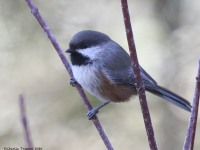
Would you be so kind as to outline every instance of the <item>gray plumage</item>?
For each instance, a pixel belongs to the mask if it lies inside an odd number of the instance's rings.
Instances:
[[[69,46],[71,46],[67,52],[71,53],[72,68],[76,67],[75,71],[80,83],[92,94],[103,100],[111,99],[110,101],[116,102],[125,101],[118,95],[114,96],[120,99],[116,100],[111,98],[111,94],[107,92],[108,86],[103,85],[103,83],[99,83],[98,78],[102,76],[98,74],[103,74],[104,80],[109,81],[109,86],[113,90],[117,90],[115,86],[120,86],[122,92],[126,92],[128,90],[129,94],[128,99],[132,95],[136,94],[135,83],[130,57],[126,51],[122,47],[112,40],[106,35],[102,33],[95,31],[87,30],[76,33],[70,42]],[[169,90],[158,85],[154,79],[140,66],[141,75],[143,82],[145,86],[145,90],[154,94],[174,104],[179,107],[184,109],[191,112],[191,106],[189,102],[180,96],[170,91]],[[90,71],[96,72],[93,74],[88,73],[88,77],[83,74],[81,74],[85,77],[84,80],[90,80],[94,79],[95,84],[91,82],[87,83],[82,80],[81,76],[77,75],[79,67],[81,70],[81,66],[85,66]],[[100,89],[105,86],[107,89]],[[107,98],[103,98],[108,94]],[[131,90],[134,92],[130,93],[130,91]],[[96,77],[92,77],[95,75]]]

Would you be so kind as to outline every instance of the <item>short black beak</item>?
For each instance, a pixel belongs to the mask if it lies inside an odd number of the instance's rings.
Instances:
[[[69,48],[70,49],[68,49],[64,52],[69,53],[73,53],[74,51],[73,50]]]

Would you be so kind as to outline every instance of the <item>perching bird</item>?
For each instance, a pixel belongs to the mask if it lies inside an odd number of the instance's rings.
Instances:
[[[137,94],[136,85],[133,73],[130,57],[126,51],[118,44],[111,39],[105,34],[100,32],[89,30],[85,30],[77,33],[73,36],[69,44],[69,49],[65,51],[70,54],[71,63],[74,79],[85,89],[91,94],[101,100],[105,102],[104,104],[99,107],[93,109],[88,115],[90,120],[98,111],[102,107],[110,102],[123,102],[128,101],[131,96]],[[145,87],[145,90],[162,98],[174,104],[179,107],[188,111],[191,111],[191,106],[189,102],[180,96],[158,85],[154,79],[140,66],[141,77]]]

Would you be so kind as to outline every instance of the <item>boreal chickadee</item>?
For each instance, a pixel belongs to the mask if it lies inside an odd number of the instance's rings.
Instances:
[[[118,44],[111,39],[105,34],[100,32],[89,30],[85,30],[77,33],[73,36],[69,44],[69,49],[65,51],[70,54],[71,63],[74,79],[84,88],[91,94],[101,100],[105,102],[102,106],[94,109],[88,114],[90,120],[98,111],[101,107],[111,102],[123,102],[128,101],[131,96],[137,94],[133,72],[130,58],[127,52]],[[154,79],[140,66],[141,75],[143,82],[145,86],[145,90],[154,94],[174,104],[179,107],[188,111],[191,111],[191,106],[189,102],[180,96],[158,85]]]

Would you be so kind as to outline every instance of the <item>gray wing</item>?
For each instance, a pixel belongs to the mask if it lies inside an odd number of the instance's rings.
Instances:
[[[102,60],[100,60],[102,65],[102,70],[109,80],[110,79],[113,83],[118,84],[123,84],[133,86],[135,86],[135,81],[132,67],[130,57],[126,51],[119,45],[113,41],[108,43],[110,45],[106,45],[105,48],[105,53],[101,54],[103,55],[98,58],[102,58]],[[140,66],[141,75],[145,85],[153,84],[157,84],[155,80]],[[108,47],[111,47],[109,50]]]
[[[130,58],[128,54],[123,48],[113,41],[112,42],[108,42],[103,48],[105,48],[103,53],[99,56],[100,62],[99,64],[102,64],[101,67],[102,70],[109,80],[111,80],[113,83],[118,84],[134,85],[135,81],[133,75],[133,71],[132,71]]]

